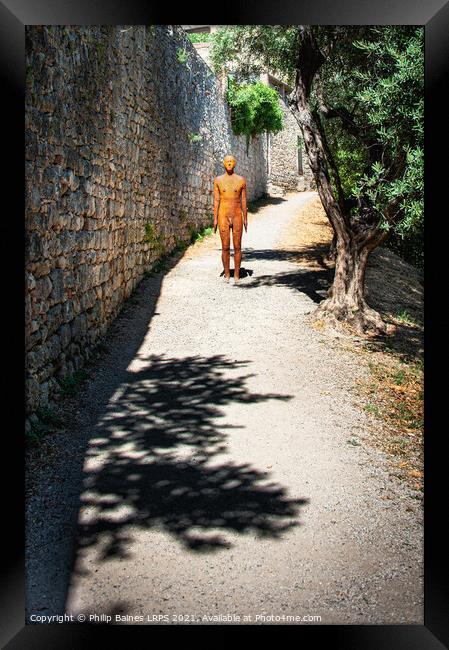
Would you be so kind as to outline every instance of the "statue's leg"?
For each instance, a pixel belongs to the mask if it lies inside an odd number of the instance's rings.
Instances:
[[[243,224],[239,221],[236,220],[233,225],[233,230],[232,228],[233,236],[234,260],[234,280],[239,280],[240,275],[241,255],[241,244]]]
[[[220,234],[222,245],[222,262],[223,264],[225,277],[228,279],[230,278],[230,229],[228,223],[224,223],[219,225]]]

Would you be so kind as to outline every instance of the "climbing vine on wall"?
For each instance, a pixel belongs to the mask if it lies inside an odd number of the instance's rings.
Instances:
[[[236,135],[246,134],[247,152],[250,138],[265,132],[278,133],[283,127],[283,117],[279,102],[279,98],[276,90],[260,82],[237,84],[230,76],[228,79],[227,100],[231,110],[231,123],[233,131]]]

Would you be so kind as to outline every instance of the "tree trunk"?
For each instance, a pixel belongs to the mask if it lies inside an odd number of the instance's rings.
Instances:
[[[366,229],[365,233],[356,232],[354,224],[346,209],[337,166],[330,150],[317,112],[312,110],[309,104],[311,88],[314,76],[325,60],[316,43],[310,26],[301,26],[301,34],[295,88],[289,99],[291,109],[301,129],[306,151],[324,209],[333,229],[336,258],[334,282],[329,292],[329,297],[319,304],[317,314],[330,314],[337,319],[345,321],[356,327],[357,331],[385,331],[386,327],[378,313],[367,305],[364,296],[364,284],[366,265],[369,254],[385,236],[376,228]],[[334,196],[329,172],[332,171],[338,190],[338,197]]]
[[[381,316],[365,302],[365,275],[366,267],[371,248],[367,245],[357,245],[353,243],[346,245],[342,241],[337,241],[336,252],[336,260],[334,281],[327,298],[317,307],[316,315],[330,315],[338,320],[346,322],[361,333],[370,331],[375,333],[384,332],[386,328]]]
[[[331,261],[335,261],[337,256],[337,236],[335,232],[336,231],[334,231],[332,240],[327,253],[327,259]]]

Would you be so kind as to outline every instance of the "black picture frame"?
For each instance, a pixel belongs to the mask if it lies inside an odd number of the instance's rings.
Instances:
[[[442,0],[378,0],[374,4],[358,0],[316,0],[312,3],[251,1],[238,6],[228,6],[221,13],[209,11],[207,17],[218,25],[236,22],[243,24],[404,24],[423,25],[425,29],[425,201],[426,221],[425,248],[426,267],[425,272],[426,305],[425,316],[425,612],[424,625],[373,626],[365,625],[295,626],[298,642],[317,643],[324,640],[346,650],[393,649],[435,650],[449,645],[447,559],[444,513],[446,480],[445,460],[440,447],[446,431],[438,423],[439,408],[444,417],[444,376],[438,379],[437,370],[444,361],[444,327],[449,322],[439,307],[444,296],[444,252],[437,245],[445,246],[444,219],[436,222],[437,215],[446,213],[437,205],[446,185],[444,161],[448,129],[445,123],[447,108],[443,98],[449,64],[449,3]],[[4,132],[7,137],[2,156],[4,199],[9,199],[10,209],[5,211],[2,219],[4,278],[4,347],[14,353],[3,367],[2,380],[3,415],[12,415],[11,425],[3,428],[5,444],[3,463],[12,471],[4,490],[3,529],[4,543],[1,600],[1,644],[8,648],[85,648],[111,633],[130,643],[135,634],[146,633],[145,626],[25,625],[23,442],[21,406],[24,412],[23,381],[19,350],[24,352],[21,324],[23,320],[23,259],[19,251],[24,251],[23,213],[24,195],[24,140],[25,24],[162,24],[194,22],[198,10],[193,4],[171,17],[159,7],[135,0],[124,2],[102,0],[70,2],[66,0],[8,0],[0,3],[0,60]],[[282,634],[287,631],[276,625],[262,631],[252,626],[219,626],[225,640],[230,632]],[[176,626],[181,628],[184,644],[197,627]],[[157,629],[170,637],[175,630],[172,625]],[[217,632],[215,625],[201,628],[200,632]],[[12,397],[19,401],[14,407]]]

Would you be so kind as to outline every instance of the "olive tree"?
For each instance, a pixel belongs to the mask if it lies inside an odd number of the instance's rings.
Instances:
[[[424,64],[423,28],[419,26],[318,26],[302,25],[288,26],[251,25],[222,27],[214,36],[211,55],[215,72],[222,72],[228,65],[243,78],[268,69],[294,87],[288,99],[290,107],[300,127],[310,165],[324,209],[334,232],[335,258],[335,276],[327,297],[318,307],[319,312],[350,323],[361,331],[382,331],[386,328],[381,316],[365,301],[365,272],[369,254],[393,232],[404,236],[422,227],[423,211],[423,112]]]

